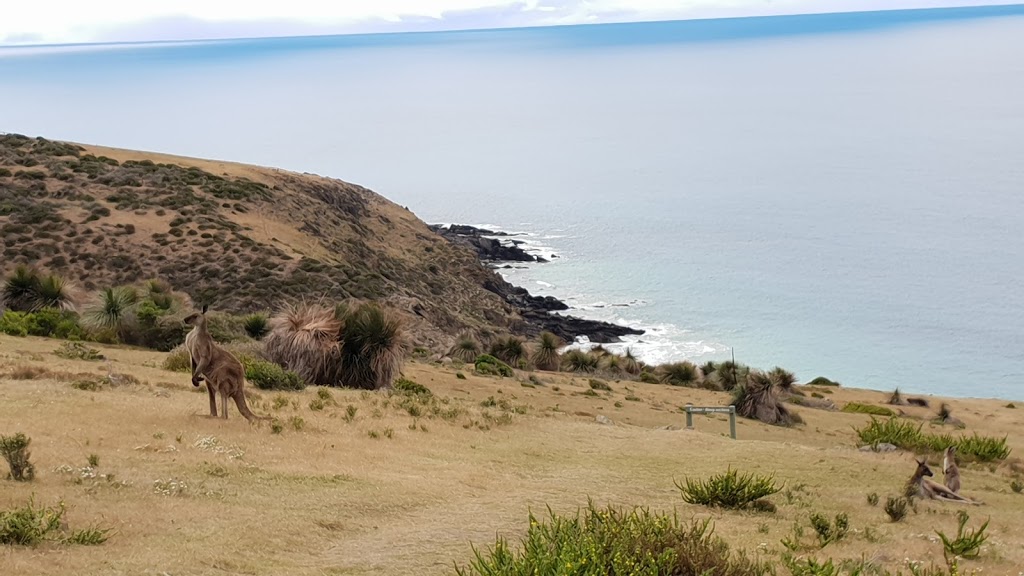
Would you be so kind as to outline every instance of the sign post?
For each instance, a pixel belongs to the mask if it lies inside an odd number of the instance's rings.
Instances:
[[[729,413],[730,435],[735,440],[736,438],[735,406],[721,407],[698,407],[688,403],[684,408],[686,415],[686,429],[693,429],[693,414]]]

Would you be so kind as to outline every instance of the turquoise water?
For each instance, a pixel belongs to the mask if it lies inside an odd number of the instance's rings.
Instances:
[[[849,385],[955,395],[1018,397],[1024,369],[1024,238],[1019,229],[1024,202],[1024,6],[994,8],[473,32],[114,46],[0,49],[0,130],[101,144],[263,164],[338,177],[368,186],[430,221],[482,224],[529,233],[523,238],[560,256],[549,264],[505,271],[512,282],[568,300],[578,314],[641,326],[650,332],[628,344],[650,361],[723,358],[734,347],[737,359],[761,367],[786,366],[806,380],[822,374]]]

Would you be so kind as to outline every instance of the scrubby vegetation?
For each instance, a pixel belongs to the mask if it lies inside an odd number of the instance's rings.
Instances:
[[[677,488],[681,491],[683,500],[691,504],[732,509],[746,508],[763,499],[780,491],[782,487],[776,485],[773,476],[767,476],[751,473],[740,475],[739,471],[730,468],[726,472],[711,477],[705,480],[686,478],[682,483],[676,482]]]
[[[871,422],[863,428],[856,430],[861,443],[876,446],[881,443],[888,443],[903,449],[921,452],[940,453],[952,445],[956,445],[958,457],[965,461],[992,462],[1006,459],[1009,455],[1010,451],[1005,438],[997,438],[981,436],[976,433],[969,436],[965,435],[955,438],[950,435],[936,435],[922,432],[923,425],[896,418],[881,420],[872,417]]]
[[[292,371],[283,369],[280,365],[271,362],[253,359],[243,363],[245,370],[245,376],[247,380],[259,389],[268,390],[301,390],[305,388],[306,384],[299,375]]]
[[[514,550],[507,540],[499,538],[493,547],[486,551],[474,550],[475,559],[467,566],[455,568],[458,576],[483,575],[492,576],[539,574],[668,574],[689,575],[712,574],[719,576],[752,576],[770,573],[770,567],[731,550],[727,544],[715,535],[710,520],[681,523],[678,517],[649,511],[645,508],[621,509],[614,508],[598,509],[591,502],[586,509],[574,516],[561,516],[550,511],[547,518],[539,519],[531,513],[526,535],[519,550]]]
[[[851,402],[842,407],[842,412],[853,413],[860,413],[883,416],[895,416],[894,412],[888,408],[866,404],[855,402]]]
[[[48,541],[70,544],[85,545],[98,545],[104,543],[107,539],[109,531],[96,528],[92,528],[69,532],[64,526],[65,504],[61,502],[55,506],[37,506],[31,499],[26,505],[7,510],[0,510],[0,545],[35,546]]]
[[[475,370],[478,374],[491,376],[514,377],[514,371],[509,365],[491,355],[483,354],[477,357],[474,364]]]
[[[0,435],[0,453],[7,462],[10,470],[8,477],[16,481],[25,482],[32,481],[35,476],[35,467],[30,461],[31,454],[28,448],[32,440],[23,433],[19,432],[10,436]]]
[[[558,350],[562,347],[563,343],[559,337],[551,332],[545,331],[539,335],[536,346],[531,359],[533,364],[538,370],[551,371],[557,371],[561,363],[561,358]]]

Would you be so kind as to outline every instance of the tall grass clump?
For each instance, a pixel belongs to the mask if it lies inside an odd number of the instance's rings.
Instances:
[[[268,359],[293,372],[309,384],[325,386],[342,386],[366,389],[388,388],[397,376],[406,352],[403,328],[397,316],[372,303],[365,303],[355,306],[339,306],[333,309],[317,304],[302,303],[283,307],[270,321],[270,330],[264,339],[264,353]]]
[[[135,322],[135,308],[139,301],[138,292],[132,287],[126,285],[102,290],[93,304],[84,311],[83,319],[91,328],[110,331],[123,341],[127,340]]]
[[[600,362],[598,355],[585,352],[578,350],[570,350],[563,355],[562,360],[563,366],[566,371],[582,373],[590,373],[594,372],[598,369]]]
[[[738,415],[773,425],[788,426],[801,423],[802,419],[796,413],[792,412],[780,401],[777,389],[773,380],[768,374],[758,371],[751,371],[747,377],[746,382],[733,390],[733,396],[731,404],[735,406]]]
[[[518,366],[521,360],[527,358],[527,351],[524,343],[522,339],[512,335],[495,340],[490,346],[489,351],[490,355],[495,357],[512,366]]]
[[[0,292],[4,305],[10,310],[22,312],[32,312],[47,308],[51,308],[61,311],[72,311],[77,307],[71,286],[63,277],[54,274],[42,275],[36,269],[20,263],[4,282],[3,288]]]
[[[785,393],[792,393],[797,380],[795,374],[780,367],[776,366],[767,374],[773,383],[778,390]]]
[[[697,384],[700,375],[697,368],[692,362],[685,361],[662,365],[659,367],[660,377],[663,383],[675,386],[693,387]]]
[[[706,480],[685,478],[683,483],[675,482],[676,487],[681,491],[683,500],[691,504],[731,509],[743,509],[760,500],[780,491],[782,487],[776,485],[772,475],[766,476],[752,473],[740,475],[738,471],[730,468],[724,473],[712,476]]]
[[[33,480],[35,472],[34,466],[30,461],[30,452],[28,448],[32,440],[23,433],[19,432],[10,436],[0,435],[0,452],[9,465],[10,471],[8,477],[16,481],[25,482]]]
[[[473,549],[474,559],[466,566],[456,566],[457,576],[501,576],[573,574],[589,575],[620,574],[640,574],[740,576],[761,576],[771,573],[770,566],[749,558],[744,554],[731,551],[727,543],[715,535],[710,519],[681,524],[677,516],[653,512],[645,508],[621,509],[612,508],[600,509],[589,503],[587,508],[573,516],[561,516],[549,510],[547,519],[540,519],[530,513],[527,533],[515,551],[506,539],[499,537],[493,547],[484,551]]]
[[[480,344],[471,336],[466,334],[459,337],[449,354],[453,358],[466,363],[473,363],[480,353]]]
[[[742,364],[731,361],[725,361],[714,364],[714,376],[724,391],[732,391],[741,386],[747,379],[750,372],[750,368]]]
[[[642,369],[641,363],[639,361],[633,353],[631,348],[627,348],[623,356],[622,367],[625,372],[631,375],[639,375]]]
[[[551,371],[558,371],[561,360],[558,350],[563,346],[562,340],[552,332],[544,331],[539,335],[536,346],[531,359],[533,363],[538,370]]]
[[[265,313],[254,313],[246,316],[243,321],[244,328],[247,334],[252,338],[256,340],[261,340],[269,331],[269,316]]]
[[[340,335],[342,343],[342,363],[343,367],[341,382],[343,386],[364,389],[380,389],[390,387],[398,375],[405,357],[407,347],[402,323],[397,315],[373,303],[364,303],[350,311],[345,317]]]

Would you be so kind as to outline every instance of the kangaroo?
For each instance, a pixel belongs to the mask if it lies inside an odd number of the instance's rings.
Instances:
[[[956,493],[946,487],[927,478],[934,475],[924,459],[916,459],[917,468],[914,474],[908,483],[908,487],[912,488],[916,491],[916,495],[924,499],[931,499],[970,505],[979,505],[983,502],[971,500]]]
[[[208,307],[204,306],[201,313],[195,313],[185,318],[183,322],[194,327],[186,338],[185,345],[190,354],[192,366],[192,384],[198,388],[200,381],[205,380],[209,396],[211,417],[218,417],[216,397],[219,391],[221,399],[221,417],[227,420],[228,398],[234,399],[240,413],[249,421],[267,418],[256,416],[247,406],[244,393],[244,369],[241,363],[230,353],[216,344],[208,331],[205,313]]]
[[[960,473],[955,461],[955,455],[956,447],[951,445],[945,451],[943,461],[944,483],[947,488],[955,493],[959,493],[961,486]]]

